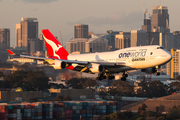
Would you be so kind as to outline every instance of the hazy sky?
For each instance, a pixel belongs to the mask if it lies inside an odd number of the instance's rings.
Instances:
[[[111,30],[128,31],[136,29],[140,29],[143,22],[143,10],[142,5],[140,0],[0,0],[0,9],[1,7],[0,13],[1,17],[0,18],[0,28],[10,28],[11,40],[11,46],[15,46],[15,24],[20,23],[21,17],[37,17],[39,24],[39,35],[42,29],[49,29],[56,37],[60,38],[59,30],[61,30],[62,36],[64,43],[65,43],[74,37],[74,24],[89,24],[89,31],[93,31],[95,33],[106,33],[106,30]],[[171,32],[176,30],[180,30],[180,15],[179,13],[180,9],[179,4],[180,6],[180,0],[157,0],[157,5],[161,5],[168,6],[169,13],[170,17],[170,26]],[[143,0],[146,8],[151,15],[153,6],[156,6],[156,0]]]

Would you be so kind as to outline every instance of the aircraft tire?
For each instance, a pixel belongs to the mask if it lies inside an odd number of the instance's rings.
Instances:
[[[126,81],[126,77],[122,77],[121,80],[122,81]]]

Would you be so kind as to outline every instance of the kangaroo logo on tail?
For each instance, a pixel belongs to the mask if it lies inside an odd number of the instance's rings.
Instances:
[[[49,56],[49,57],[53,58],[51,57],[58,59],[66,59],[67,61],[67,56],[69,55],[68,53],[64,48],[59,42],[52,34],[48,29],[44,29],[46,30],[42,30],[43,35],[44,37],[44,39],[46,46]]]
[[[44,36],[45,41],[52,47],[53,51],[53,56],[55,56],[59,58],[60,60],[60,57],[57,53],[57,51],[63,46],[59,44],[56,44],[52,41],[48,39]]]

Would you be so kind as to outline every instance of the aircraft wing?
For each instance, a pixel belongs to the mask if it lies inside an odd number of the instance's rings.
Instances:
[[[54,62],[52,61],[57,60],[68,63],[72,63],[76,64],[85,65],[89,64],[89,62],[83,61],[77,61],[69,60],[55,59],[51,58],[39,57],[33,56],[23,55],[17,54],[13,52],[8,49],[7,50],[10,55],[14,55],[19,56],[23,58],[26,58],[38,60],[50,62]]]
[[[86,72],[90,73],[88,69],[93,63],[101,65],[105,67],[106,68],[117,66],[120,67],[124,67],[128,65],[124,62],[115,62],[99,61],[90,61],[92,62],[84,61],[69,60],[57,59],[51,58],[39,57],[33,56],[23,55],[17,54],[7,49],[7,50],[10,55],[14,55],[19,56],[23,58],[27,58],[32,59],[44,61],[48,62],[48,64],[52,65],[55,61],[59,61],[64,62],[70,65],[73,64],[77,64],[77,65],[74,69],[74,70],[82,72]]]

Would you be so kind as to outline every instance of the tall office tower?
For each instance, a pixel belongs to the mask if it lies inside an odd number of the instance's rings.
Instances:
[[[91,34],[91,38],[106,38],[108,41],[108,49],[109,51],[114,50],[115,46],[115,34],[111,34],[107,32],[108,33],[102,34]]]
[[[97,52],[103,52],[108,50],[108,40],[105,38],[92,38],[88,39],[84,38],[77,38],[73,39],[68,42],[67,43],[67,49],[68,53],[76,52],[85,53],[94,52],[92,53]]]
[[[170,32],[169,27],[169,16],[167,6],[154,6],[153,9],[153,14],[151,16],[151,31],[154,32],[160,32],[165,33],[163,32],[168,33]]]
[[[21,43],[22,43],[21,40],[21,24],[16,24],[16,47],[21,47],[22,46]]]
[[[75,24],[77,25],[74,25],[74,38],[88,38],[88,25],[79,24]]]
[[[115,37],[115,48],[117,49],[121,49],[125,48],[130,47],[131,41],[131,36],[130,32],[119,32],[119,34],[116,34]]]
[[[67,49],[68,53],[70,53],[78,51],[82,53],[85,53],[85,42],[86,42],[89,40],[85,38],[76,38],[74,39],[73,39],[68,42],[67,43]]]
[[[120,34],[118,33],[123,31],[117,31],[109,30],[106,32],[110,35],[110,39],[108,38],[107,37],[108,41],[108,45],[111,46],[111,50],[114,51],[115,49],[115,35],[118,34]]]
[[[25,17],[27,18],[21,18],[21,23],[20,21],[21,27],[21,41],[20,46],[21,44],[20,48],[21,46],[24,50],[28,50],[28,40],[34,38],[38,38],[38,24],[37,20],[36,22],[37,18],[29,18]]]
[[[169,78],[176,78],[180,73],[180,50],[176,49],[171,49],[171,53],[173,57],[174,58],[170,61],[172,62],[169,62],[165,65],[167,65],[167,75],[168,75],[172,76]]]
[[[142,46],[147,45],[146,40],[146,31],[140,30],[131,30],[131,46],[130,44],[131,47],[138,46]]]
[[[103,52],[108,51],[108,40],[105,38],[91,38],[88,40],[89,41],[85,43],[85,51],[86,53],[93,52],[91,53],[98,52]]]
[[[142,26],[142,30],[149,32],[151,32],[151,19],[144,19],[144,24]]]
[[[8,57],[8,54],[6,50],[7,49],[11,48],[10,47],[10,29],[0,29],[0,61],[5,62],[6,62]]]
[[[1,51],[2,49],[5,50],[10,48],[10,29],[0,29],[0,47]]]

